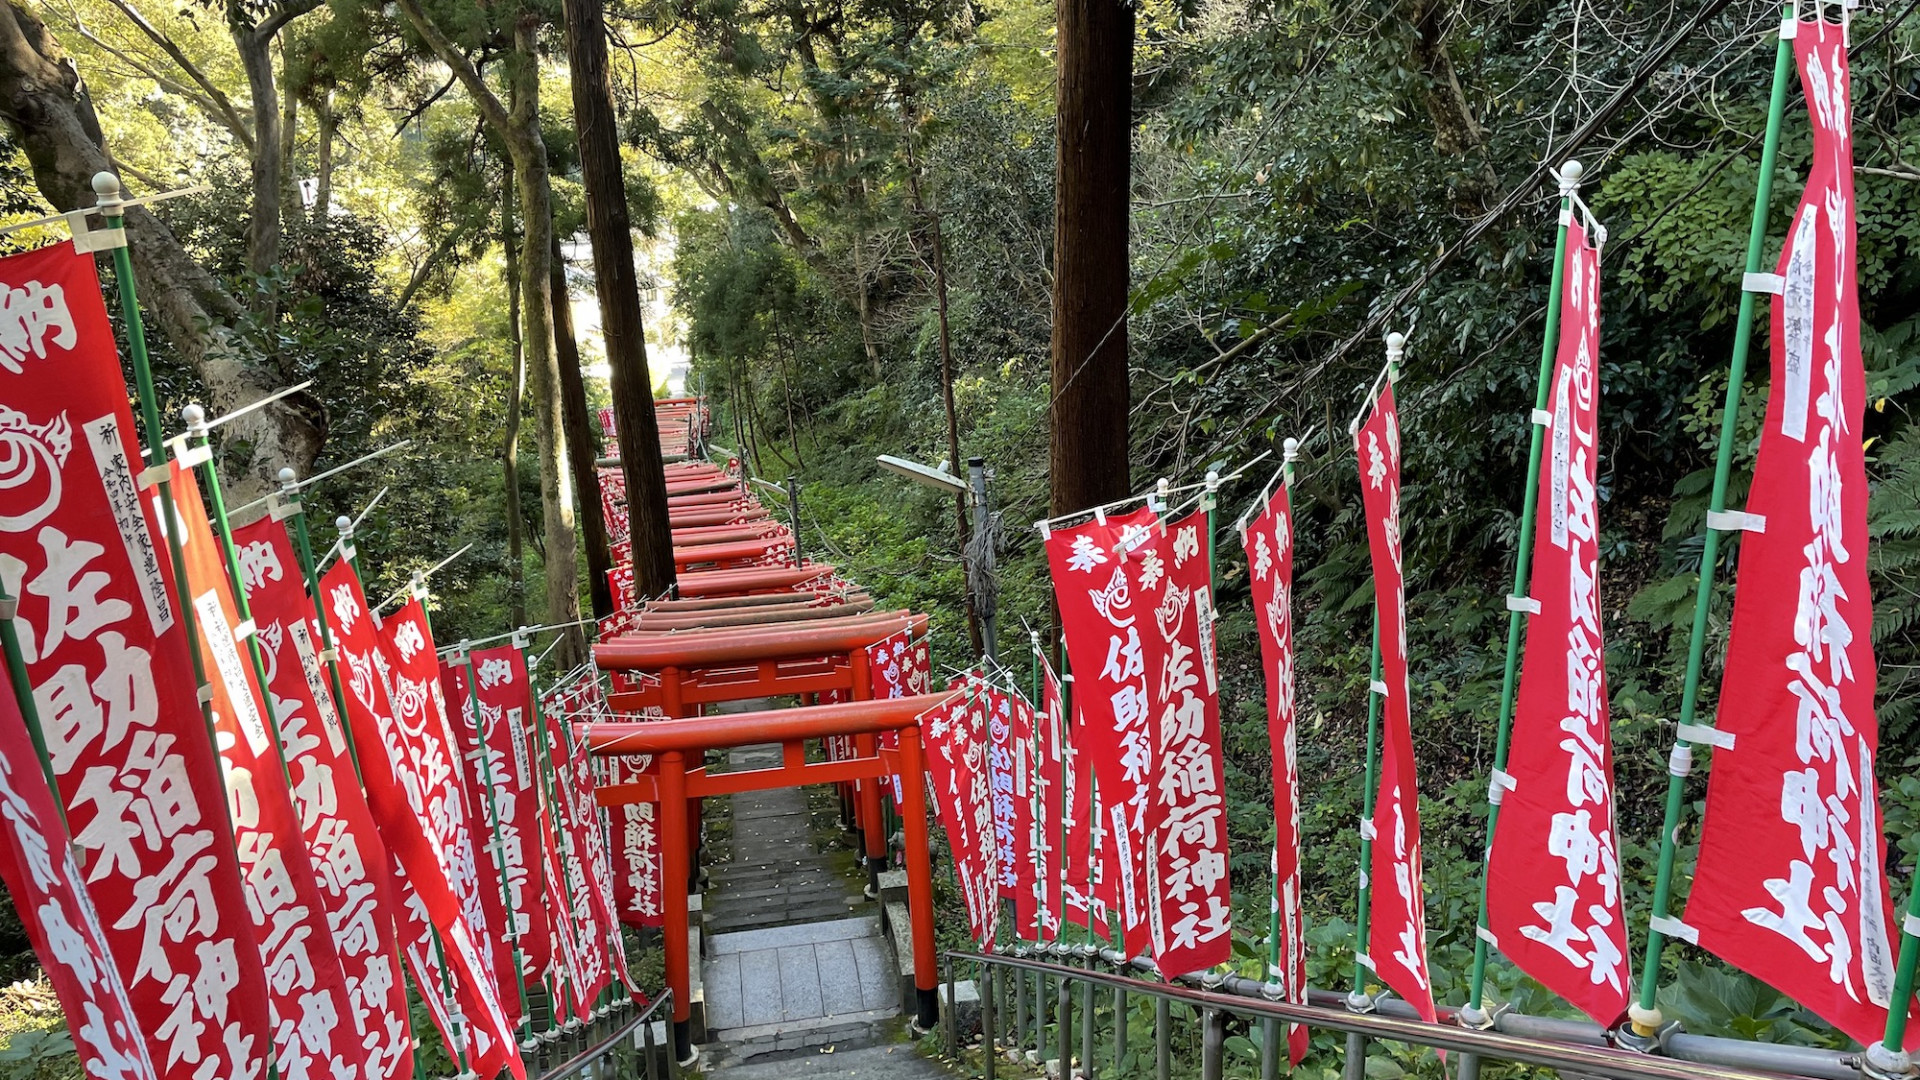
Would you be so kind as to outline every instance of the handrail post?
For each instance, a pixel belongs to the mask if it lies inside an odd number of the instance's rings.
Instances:
[[[1155,1036],[1156,1080],[1171,1080],[1172,1068],[1171,1023],[1171,1000],[1158,996],[1155,1001]]]
[[[1001,969],[983,961],[976,968],[976,985],[980,1007],[981,1044],[984,1080],[995,1080],[996,1073],[998,1037],[995,995],[995,989]]]
[[[1223,1016],[1220,1009],[1209,1007],[1202,1009],[1202,1057],[1201,1080],[1221,1080],[1223,1072],[1224,1030]]]

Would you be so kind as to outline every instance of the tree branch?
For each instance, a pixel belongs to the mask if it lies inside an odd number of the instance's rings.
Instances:
[[[397,6],[436,57],[448,66],[491,125],[506,138],[511,138],[515,127],[510,112],[485,81],[476,67],[425,14],[417,0],[396,0]]]
[[[205,100],[199,104],[244,146],[249,155],[253,153],[253,133],[225,93],[186,54],[173,38],[167,36],[127,0],[108,0],[139,31],[155,44],[205,95]],[[76,16],[72,26],[85,38],[137,67],[157,83],[166,82],[87,31]],[[190,98],[195,94],[181,94]]]
[[[159,47],[204,94],[211,106],[211,114],[233,133],[251,155],[254,145],[251,130],[229,98],[184,52],[168,35],[158,29],[128,0],[108,0],[111,4],[123,14],[132,25]],[[82,35],[106,47],[81,26],[76,18],[75,22]]]

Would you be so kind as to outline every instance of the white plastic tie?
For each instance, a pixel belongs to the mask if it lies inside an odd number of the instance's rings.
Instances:
[[[338,661],[339,656],[337,647],[331,647],[322,650],[319,654],[319,658],[323,661],[330,663],[334,663]]]
[[[1368,888],[1370,883],[1370,878],[1367,870],[1363,869],[1359,873],[1359,887],[1364,890]]]
[[[233,636],[236,643],[244,641],[257,632],[256,623],[251,618],[240,623],[233,628]]]
[[[1530,422],[1536,426],[1545,427],[1550,427],[1553,420],[1553,414],[1550,410],[1536,408],[1530,411]]]
[[[1097,524],[1103,527],[1106,525],[1106,516],[1104,507],[1095,507],[1093,511],[1093,515]]]
[[[1539,600],[1531,597],[1523,597],[1508,595],[1505,599],[1505,606],[1507,611],[1536,615],[1541,614],[1542,608]]]
[[[351,561],[357,558],[357,548],[351,541],[341,543],[342,556],[347,560]]]
[[[1488,791],[1488,800],[1491,805],[1498,806],[1503,802],[1505,792],[1517,789],[1517,780],[1511,774],[1499,769],[1495,769],[1491,772]]]
[[[1697,945],[1699,938],[1698,930],[1680,919],[1669,917],[1656,917],[1650,920],[1650,929],[1670,939],[1676,939]]]
[[[1782,19],[1779,36],[1783,40],[1792,40],[1798,36],[1799,23],[1796,18],[1790,16]]]
[[[1765,534],[1766,516],[1740,511],[1709,511],[1707,515],[1707,527],[1719,531],[1741,531]]]
[[[1920,915],[1910,913],[1904,916],[1902,927],[1904,933],[1911,937],[1920,938]]]
[[[1668,769],[1671,776],[1684,777],[1690,775],[1693,759],[1691,746],[1676,743],[1670,752]]]
[[[197,693],[198,700],[203,706],[211,703],[213,696],[213,689],[211,683],[202,683],[199,687]]]
[[[67,212],[64,216],[71,232],[73,245],[77,253],[86,254],[127,247],[127,239],[124,227],[103,227],[96,229],[89,229],[87,218],[92,207]]]
[[[1381,680],[1374,680],[1370,682],[1369,689],[1371,693],[1385,697],[1389,692],[1387,684]]]
[[[175,457],[182,469],[193,469],[212,460],[212,449],[210,445],[203,443],[197,446],[187,446],[183,442],[176,451]]]
[[[1783,295],[1785,287],[1785,279],[1783,275],[1769,272],[1747,272],[1742,275],[1742,290],[1748,292]]]
[[[1377,831],[1371,818],[1360,818],[1359,823],[1359,832],[1362,839],[1371,842],[1377,838]]]
[[[1496,935],[1490,930],[1482,925],[1476,928],[1476,937],[1495,949],[1499,949],[1499,943]]]
[[[1035,522],[1035,527],[1042,536],[1043,541],[1051,538],[1051,530],[1050,523],[1045,520],[1040,520]]]
[[[142,489],[151,488],[170,479],[171,469],[169,465],[163,463],[150,466],[140,471],[137,475],[137,482]]]
[[[1370,970],[1376,970],[1374,962],[1369,954],[1365,953],[1356,953],[1356,961]]]
[[[278,495],[270,497],[269,508],[269,515],[270,519],[277,522],[286,520],[302,512],[302,505],[296,500],[281,499]]]
[[[1677,737],[1690,743],[1710,745],[1718,749],[1731,750],[1735,747],[1735,735],[1731,732],[1707,725],[1686,724],[1678,726]]]
[[[1559,212],[1558,222],[1560,226],[1565,227],[1574,224],[1574,212],[1571,206],[1567,206],[1562,208]]]

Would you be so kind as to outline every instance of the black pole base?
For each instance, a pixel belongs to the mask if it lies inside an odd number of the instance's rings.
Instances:
[[[691,1020],[675,1020],[672,1025],[673,1033],[673,1045],[676,1058],[682,1065],[691,1065],[695,1059],[695,1053],[691,1036],[692,1032]]]
[[[932,1031],[939,1020],[939,1002],[937,990],[916,988],[916,999],[917,1007],[916,1026],[924,1031]]]

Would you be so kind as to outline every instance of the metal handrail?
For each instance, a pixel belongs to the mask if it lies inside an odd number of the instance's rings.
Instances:
[[[1349,1010],[1345,995],[1314,991],[1305,1005],[1277,1001],[1265,995],[1263,982],[1238,976],[1182,976],[1171,982],[1158,982],[1010,955],[949,952],[944,955],[948,965],[971,963],[1019,973],[1036,974],[1193,1007],[1208,1018],[1223,1013],[1273,1022],[1296,1022],[1365,1039],[1381,1039],[1584,1074],[1639,1080],[1726,1080],[1762,1072],[1846,1080],[1860,1080],[1859,1055],[1838,1051],[1673,1033],[1663,1042],[1663,1057],[1611,1048],[1597,1025],[1502,1012],[1490,1030],[1422,1022],[1404,1002],[1386,998],[1369,1001],[1369,1012]],[[993,1016],[993,979],[981,980],[982,1028],[998,1028]],[[1112,949],[1101,949],[1098,958],[1146,972],[1154,971],[1150,957],[1129,960]],[[1206,1043],[1218,1068],[1217,1034]],[[1083,1056],[1093,1047],[1090,1029],[1082,1040]]]
[[[638,1071],[632,1068],[631,1053],[639,1052],[647,1080],[680,1080],[680,1063],[672,1052],[657,1053],[669,1045],[665,1038],[655,1039],[654,1021],[670,1019],[672,996],[669,988],[652,1000],[647,1007],[602,1038],[556,1066],[538,1074],[535,1080],[558,1080],[562,1077],[579,1077],[592,1075],[638,1077]],[[588,1072],[604,1061],[614,1066],[604,1072]],[[663,1056],[665,1060],[665,1076],[661,1077],[659,1061]]]

